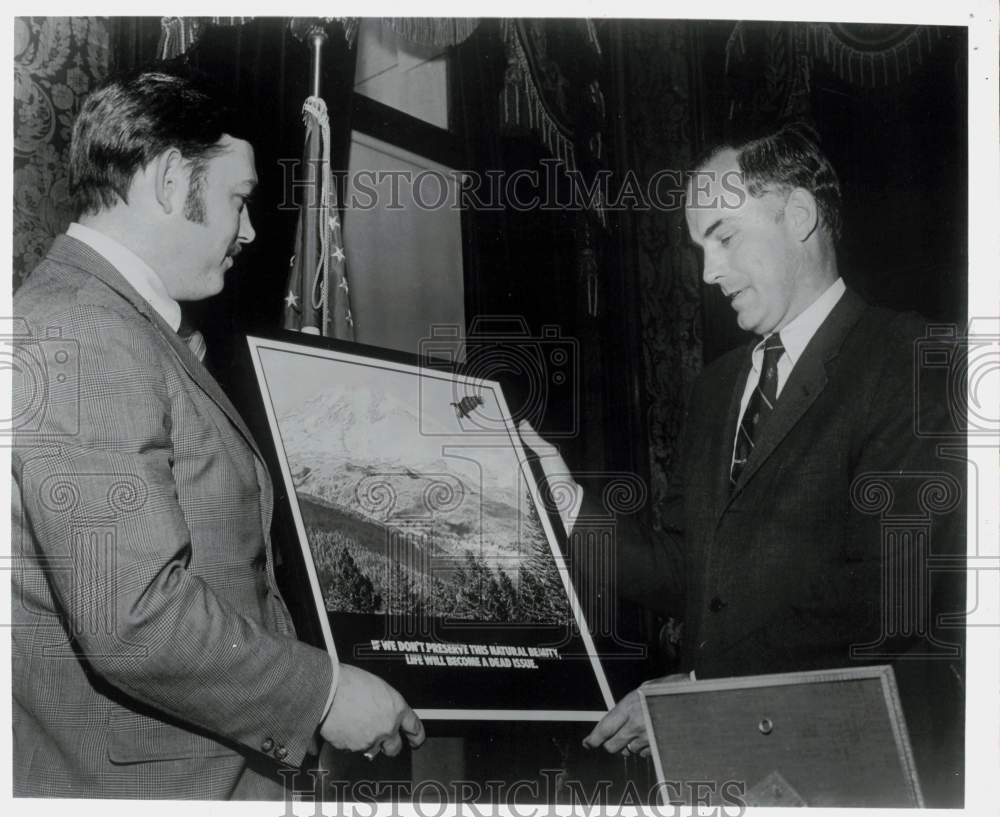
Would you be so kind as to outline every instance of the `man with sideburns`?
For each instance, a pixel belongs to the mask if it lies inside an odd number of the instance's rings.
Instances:
[[[42,406],[33,405],[29,376],[15,380],[14,416],[34,418],[15,431],[13,455],[13,779],[15,796],[131,798],[274,799],[283,797],[280,770],[299,766],[319,738],[344,751],[393,754],[424,741],[423,725],[398,692],[380,679],[299,641],[275,581],[271,540],[272,484],[260,452],[241,418],[198,357],[202,347],[182,339],[180,303],[217,295],[241,248],[255,239],[248,204],[257,183],[253,147],[241,137],[232,113],[194,77],[148,71],[111,79],[87,98],[73,127],[69,176],[78,217],[14,296],[15,313],[33,335],[21,339],[22,361],[30,369],[30,351],[57,339],[73,376],[51,384]]]

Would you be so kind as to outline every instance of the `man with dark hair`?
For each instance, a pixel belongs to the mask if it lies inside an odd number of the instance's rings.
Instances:
[[[927,501],[927,488],[953,495],[955,507],[964,499],[962,462],[938,457],[932,440],[916,434],[914,417],[920,399],[924,422],[946,426],[944,393],[922,393],[914,372],[914,345],[926,332],[918,317],[869,306],[845,286],[838,271],[835,241],[840,229],[840,193],[836,174],[807,129],[788,127],[763,138],[713,150],[691,175],[685,211],[691,238],[704,254],[704,281],[722,289],[740,325],[760,338],[723,356],[704,371],[688,401],[681,459],[663,514],[667,529],[659,534],[634,529],[627,521],[620,529],[622,592],[655,611],[683,619],[682,669],[702,678],[833,668],[893,660],[928,805],[962,802],[961,631],[938,631],[936,613],[964,611],[962,575],[930,575],[927,547],[936,554],[965,552],[962,513]],[[584,739],[587,746],[634,753],[649,751],[638,695],[632,691]],[[894,539],[864,491],[886,491],[897,519],[935,519],[931,541]]]
[[[180,302],[218,294],[240,248],[255,239],[247,204],[257,183],[253,148],[237,136],[226,110],[192,79],[150,72],[111,80],[87,99],[74,126],[69,181],[81,213],[14,297],[15,313],[36,336],[20,338],[23,380],[15,382],[14,415],[23,419],[15,433],[13,456],[13,663],[14,793],[18,796],[213,798],[275,799],[283,796],[279,771],[300,765],[318,737],[343,750],[398,753],[404,736],[414,747],[424,740],[422,724],[400,695],[384,681],[297,640],[275,580],[270,538],[272,485],[259,451],[235,409],[179,333]],[[47,391],[40,402],[29,377],[47,377]],[[46,367],[33,352],[55,349]]]

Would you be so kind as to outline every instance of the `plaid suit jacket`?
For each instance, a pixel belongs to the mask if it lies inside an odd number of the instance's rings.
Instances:
[[[248,430],[220,388],[176,334],[99,254],[72,238],[61,236],[15,297],[15,313],[30,334],[16,338],[15,413],[18,419],[12,460],[14,791],[17,796],[212,798],[280,798],[277,772],[283,764],[300,764],[315,735],[332,679],[329,655],[298,641],[275,582],[269,536],[273,498],[268,473]]]

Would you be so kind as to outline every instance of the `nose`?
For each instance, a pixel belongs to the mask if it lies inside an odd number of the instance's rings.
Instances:
[[[705,283],[711,285],[719,283],[724,271],[723,264],[716,254],[706,249],[704,255],[703,279]]]
[[[251,222],[248,207],[244,207],[241,212],[238,236],[237,241],[242,244],[250,244],[254,239],[256,234]]]

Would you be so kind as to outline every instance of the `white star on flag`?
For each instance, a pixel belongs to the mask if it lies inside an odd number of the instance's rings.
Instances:
[[[347,276],[345,251],[338,208],[336,184],[333,175],[329,115],[325,102],[318,96],[310,96],[303,103],[302,110],[306,133],[303,151],[304,183],[319,196],[317,207],[315,196],[305,196],[300,203],[293,247],[294,256],[289,273],[281,325],[285,328],[297,331],[307,331],[344,340],[354,340],[347,286],[340,283]]]

